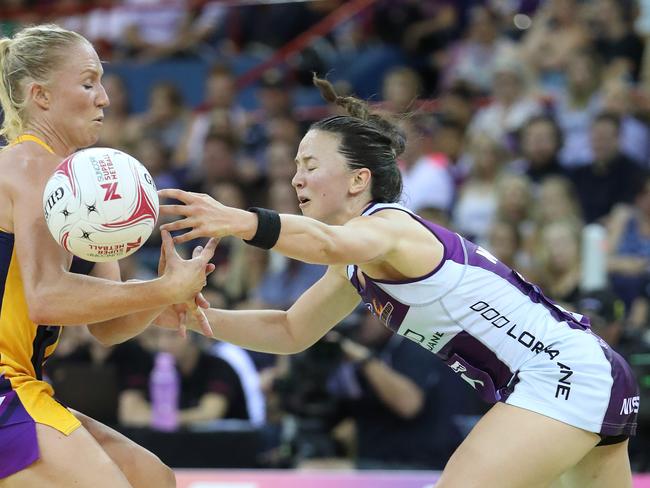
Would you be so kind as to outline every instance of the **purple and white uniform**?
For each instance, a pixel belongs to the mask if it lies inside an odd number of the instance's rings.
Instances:
[[[639,402],[638,387],[628,363],[591,331],[588,318],[561,308],[544,296],[538,287],[525,281],[523,277],[500,262],[486,250],[442,227],[424,220],[399,204],[371,204],[362,214],[368,216],[384,209],[396,209],[406,212],[432,232],[444,245],[444,255],[439,267],[419,278],[402,281],[372,279],[364,274],[365,286],[361,286],[357,273],[362,273],[355,264],[347,267],[348,277],[372,312],[386,326],[439,356],[488,403],[500,401],[536,412],[605,437],[634,435]]]

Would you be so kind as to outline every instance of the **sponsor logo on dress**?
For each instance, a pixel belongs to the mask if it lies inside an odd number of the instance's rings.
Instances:
[[[624,398],[622,404],[621,410],[620,411],[620,415],[628,415],[634,413],[638,413],[639,409],[639,403],[640,397],[636,396],[634,397]]]
[[[460,374],[461,378],[472,386],[472,388],[477,389],[477,385],[478,383],[481,387],[486,386],[484,382],[480,380],[473,379],[468,376],[464,374],[468,369],[459,362],[460,361],[456,361],[452,364],[448,366],[456,373]]]
[[[377,302],[373,297],[371,310],[379,319],[386,327],[389,327],[391,317],[394,307],[392,303],[388,302],[383,305]]]

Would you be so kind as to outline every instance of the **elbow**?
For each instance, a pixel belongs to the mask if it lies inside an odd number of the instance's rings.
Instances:
[[[103,334],[100,331],[98,334],[97,329],[92,329],[89,324],[88,328],[91,333],[96,340],[104,347],[111,347],[124,342],[124,341],[116,337],[111,336]]]
[[[113,332],[109,330],[109,328],[106,323],[99,322],[92,324],[88,324],[88,329],[92,336],[104,347],[110,347],[122,343],[131,338],[131,336]]]
[[[29,320],[38,325],[60,325],[60,318],[56,308],[55,301],[42,294],[35,293],[30,296],[27,296],[27,304]]]

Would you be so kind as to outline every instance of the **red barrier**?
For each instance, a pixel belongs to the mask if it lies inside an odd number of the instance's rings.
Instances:
[[[276,51],[271,58],[243,74],[238,80],[238,84],[239,88],[244,88],[254,82],[267,70],[284,62],[293,54],[307,47],[312,40],[322,36],[332,30],[334,27],[357,14],[373,4],[377,0],[354,0],[345,3],[326,17]]]

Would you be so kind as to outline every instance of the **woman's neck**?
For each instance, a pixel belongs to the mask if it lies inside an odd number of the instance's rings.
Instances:
[[[48,123],[32,123],[25,129],[24,134],[35,136],[49,146],[54,152],[56,154],[62,157],[66,157],[75,152],[77,148],[74,147],[62,138]]]
[[[366,198],[361,199],[352,199],[343,210],[331,218],[323,222],[329,225],[342,225],[355,218],[361,216],[364,211],[373,201],[373,200]]]

